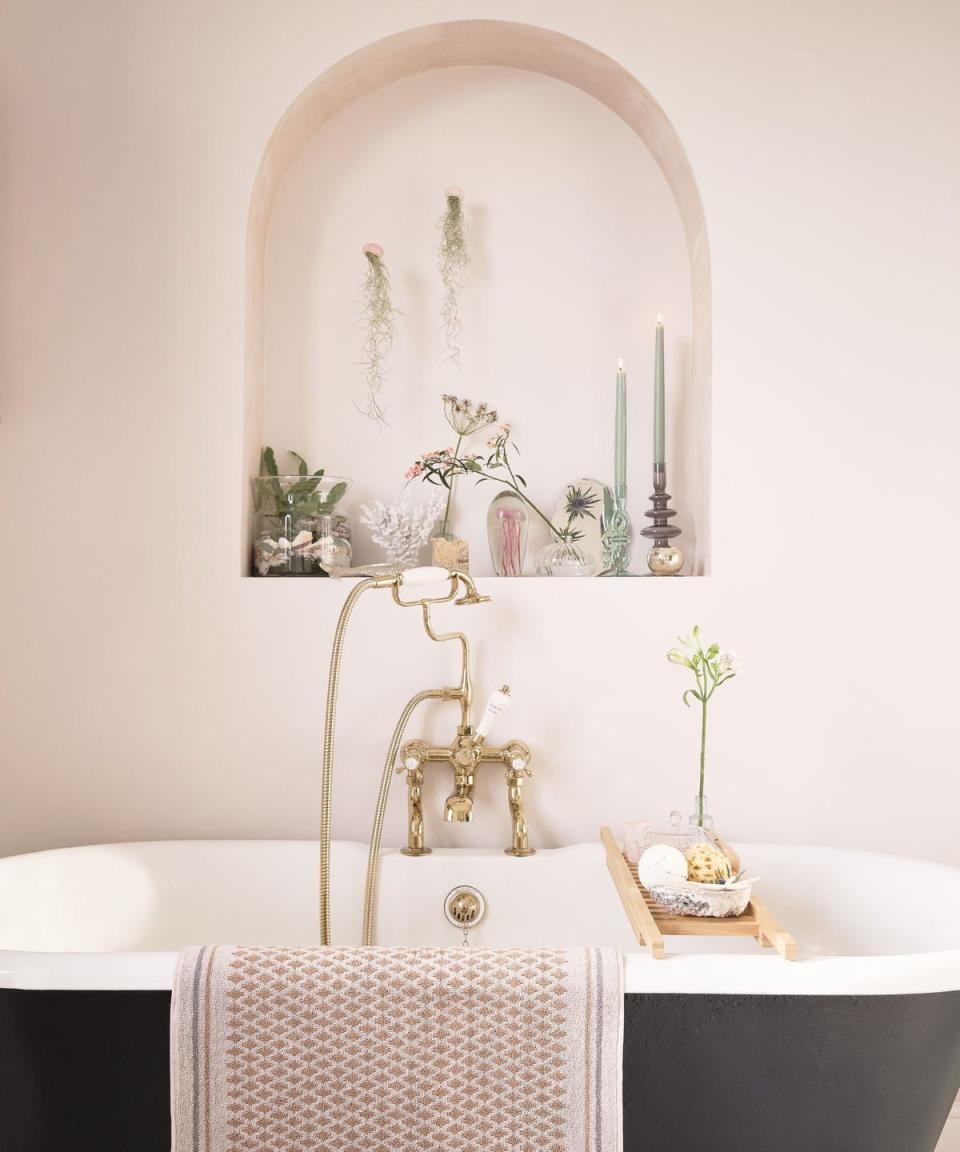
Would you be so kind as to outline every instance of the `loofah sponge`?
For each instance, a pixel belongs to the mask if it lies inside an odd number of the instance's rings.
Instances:
[[[685,853],[688,866],[688,880],[700,883],[719,884],[729,878],[731,874],[730,864],[723,852],[712,844],[701,843],[691,846]]]

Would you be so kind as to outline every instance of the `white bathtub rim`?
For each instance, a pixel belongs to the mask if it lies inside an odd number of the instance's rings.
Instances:
[[[624,990],[628,993],[664,994],[785,995],[809,996],[934,994],[960,991],[960,951],[877,957],[821,957],[789,963],[770,951],[755,955],[674,955],[657,961],[643,951],[624,954]],[[176,952],[132,952],[92,953],[0,951],[0,989],[60,990],[170,991]]]
[[[789,963],[770,950],[734,955],[700,954],[668,955],[666,959],[655,961],[641,950],[624,953],[625,991],[643,993],[822,995],[904,995],[960,991],[960,948],[928,952],[874,955],[824,955]],[[170,990],[176,952],[166,951],[84,952],[0,950],[0,989],[101,990]],[[314,841],[266,840],[159,840],[58,848],[0,859],[0,864],[36,857],[82,852],[86,848],[158,848],[171,853],[182,847],[310,844]],[[889,858],[892,854],[823,845],[796,845],[797,849],[812,848],[836,853]],[[597,842],[543,850],[543,854],[583,851],[595,854],[602,850]],[[338,840],[339,848],[365,858],[368,848],[363,842]],[[925,867],[960,872],[941,862],[918,859],[914,862]],[[503,857],[498,849],[470,849],[468,855]],[[457,849],[440,850],[437,855],[460,855]],[[771,845],[744,845],[745,850]]]

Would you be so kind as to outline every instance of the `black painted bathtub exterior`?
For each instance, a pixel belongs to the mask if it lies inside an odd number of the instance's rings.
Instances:
[[[960,992],[921,995],[855,996],[627,995],[625,1012],[624,1101],[625,1152],[933,1152],[960,1082]],[[0,1151],[5,1152],[169,1152],[169,992],[0,990]]]

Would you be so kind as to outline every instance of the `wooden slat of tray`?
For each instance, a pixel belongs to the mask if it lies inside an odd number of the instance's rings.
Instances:
[[[763,945],[773,947],[787,960],[797,960],[797,945],[792,936],[781,929],[767,909],[754,898],[740,916],[719,918],[677,916],[655,903],[639,882],[636,865],[627,861],[608,827],[601,828],[601,838],[606,850],[608,867],[638,941],[649,948],[655,959],[665,956],[664,935],[725,936],[751,936]],[[739,858],[721,841],[717,841],[726,855],[739,867]]]
[[[663,958],[665,951],[663,936],[651,913],[640,889],[631,875],[628,864],[608,827],[601,828],[601,839],[606,850],[608,868],[638,942],[649,949],[654,958]]]

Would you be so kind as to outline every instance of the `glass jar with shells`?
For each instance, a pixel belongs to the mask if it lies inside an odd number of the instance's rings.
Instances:
[[[298,466],[295,473],[280,474],[273,449],[263,449],[261,475],[253,480],[254,500],[254,526],[253,570],[257,576],[327,576],[331,569],[349,568],[352,555],[352,520],[341,504],[350,482],[343,477],[328,475],[323,468],[312,472],[305,460],[296,453],[290,453]]]

